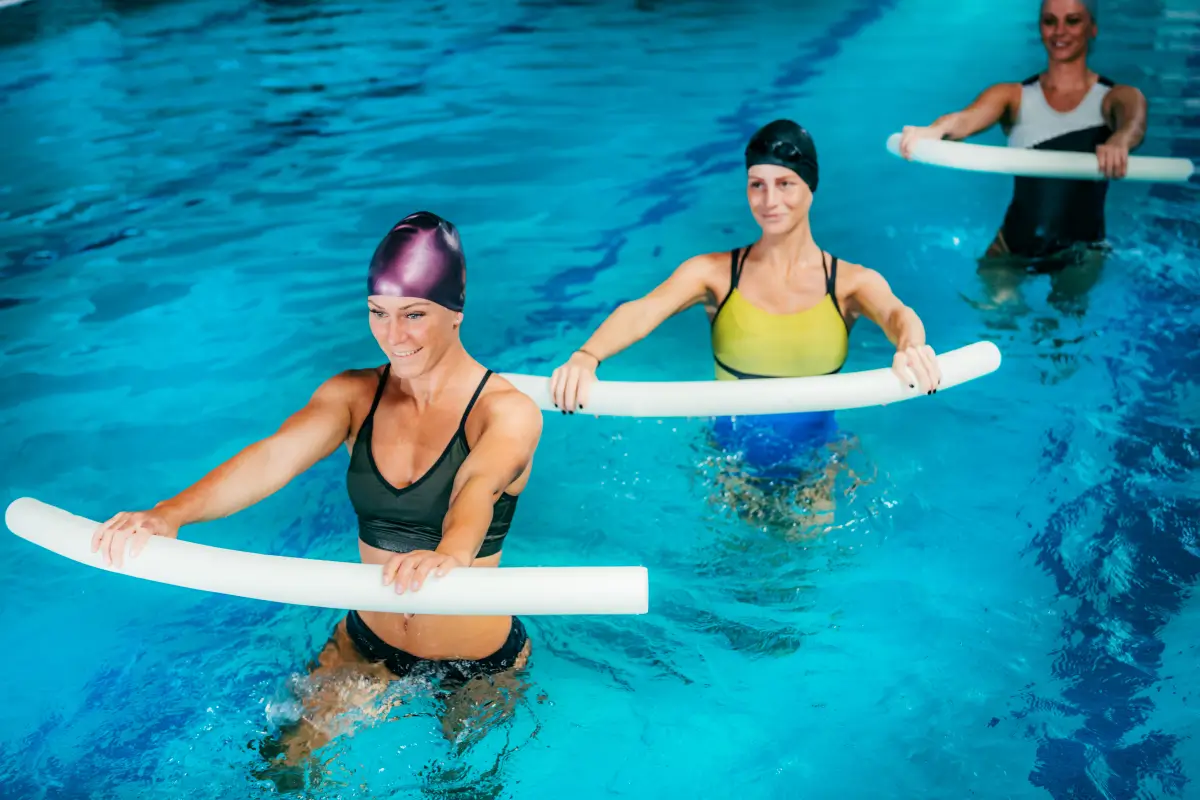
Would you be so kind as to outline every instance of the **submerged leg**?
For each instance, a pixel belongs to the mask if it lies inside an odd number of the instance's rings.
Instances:
[[[861,479],[846,461],[850,452],[858,447],[858,436],[849,436],[826,445],[832,456],[822,456],[824,464],[820,471],[811,471],[790,499],[792,506],[791,516],[799,523],[788,535],[788,539],[804,541],[815,538],[834,523],[836,506],[836,481],[844,471],[852,481],[843,493],[843,497],[852,497],[859,487],[870,484],[874,479]]]
[[[1023,304],[1019,289],[1026,276],[1022,261],[1011,254],[1001,230],[997,235],[982,257],[977,260],[977,274],[983,284],[986,300],[982,302],[974,301],[964,295],[964,299],[974,307],[980,310],[993,310],[1009,307],[1016,311],[1021,311]]]
[[[716,472],[711,478],[715,490],[709,501],[732,508],[743,521],[760,526],[780,526],[790,529],[789,538],[793,538],[796,529],[800,529],[800,540],[817,535],[813,529],[826,526],[832,522],[835,507],[834,484],[842,469],[835,458],[826,458],[822,446],[818,458],[824,462],[818,469],[789,465],[777,465],[767,469],[767,474],[761,474],[742,459],[723,458],[718,464]],[[836,451],[838,445],[829,444]]]
[[[1084,250],[1078,252],[1078,260],[1059,271],[1052,273],[1050,277],[1051,289],[1047,299],[1050,305],[1065,316],[1079,318],[1086,313],[1088,305],[1088,294],[1100,279],[1106,258],[1103,250]]]
[[[517,704],[524,702],[530,685],[520,676],[528,661],[531,646],[527,639],[513,658],[512,666],[502,672],[468,677],[452,666],[439,680],[440,687],[437,693],[442,705],[439,715],[443,736],[451,748],[451,757],[432,764],[424,774],[424,792],[430,796],[446,797],[497,798],[505,795],[503,764],[515,748],[511,740],[511,732],[504,727],[513,719]],[[487,738],[489,746],[466,756]]]
[[[1020,294],[1020,287],[1026,277],[1024,271],[1007,262],[981,262],[977,270],[977,274],[982,282],[987,299],[985,304],[976,304],[980,310],[995,310],[1007,307],[1019,311],[1023,305],[1023,300]]]
[[[456,745],[460,754],[483,736],[499,722],[511,716],[518,703],[524,699],[530,685],[519,674],[526,667],[531,651],[531,642],[526,639],[512,667],[502,672],[491,675],[474,677],[456,689],[447,697],[444,711],[441,716],[442,730],[446,739]]]
[[[341,620],[305,678],[300,719],[284,726],[277,735],[263,740],[257,748],[267,764],[255,772],[255,777],[273,780],[282,792],[303,788],[306,770],[312,780],[319,780],[320,769],[312,754],[349,729],[353,723],[340,718],[350,709],[368,707],[381,696],[395,678],[382,664],[367,661],[358,652],[347,634],[345,620]],[[380,708],[373,713],[385,713],[389,708]]]

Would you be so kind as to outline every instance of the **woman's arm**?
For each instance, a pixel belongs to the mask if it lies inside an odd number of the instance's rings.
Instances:
[[[455,477],[448,512],[443,522],[442,538],[435,551],[414,551],[393,556],[383,567],[384,585],[394,582],[397,592],[416,591],[432,572],[440,576],[453,568],[471,566],[484,540],[493,517],[495,503],[503,492],[530,468],[542,429],[542,413],[536,404],[524,394],[514,390],[494,393],[479,403],[478,412],[483,416],[481,432]]]
[[[925,329],[919,316],[896,296],[881,273],[859,266],[855,272],[848,304],[878,325],[896,348],[892,369],[909,388],[917,388],[926,393],[935,392],[941,381],[941,373],[934,351],[926,342]]]
[[[962,140],[983,131],[1005,118],[1012,118],[1019,107],[1021,92],[1020,84],[1003,83],[991,86],[983,92],[965,109],[941,116],[928,126],[905,126],[902,132],[900,146],[901,154],[906,158],[911,157],[911,149],[920,139],[941,139]]]
[[[1119,85],[1112,88],[1105,97],[1103,111],[1115,130],[1105,143],[1097,147],[1096,151],[1100,169],[1108,178],[1121,178],[1126,175],[1129,153],[1137,148],[1143,141],[1147,128],[1148,106],[1146,97],[1133,86]]]
[[[620,304],[586,341],[581,349],[602,361],[620,352],[645,337],[669,317],[703,301],[707,295],[707,279],[709,268],[709,256],[698,256],[685,261],[664,281],[645,296]]]
[[[292,479],[335,451],[349,436],[352,422],[351,406],[354,395],[354,377],[339,375],[327,381],[317,389],[307,404],[288,418],[274,434],[247,447],[194,484],[177,495],[156,505],[156,510],[179,526],[223,518],[257,503],[286,486]]]
[[[226,517],[258,502],[281,489],[297,475],[331,453],[349,437],[351,423],[351,408],[356,379],[345,372],[328,380],[318,388],[306,405],[289,417],[273,435],[248,446],[183,491],[145,511],[119,513],[97,528],[92,540],[92,551],[102,551],[107,563],[122,566],[126,540],[134,538],[131,555],[136,556],[152,534],[177,538],[179,528],[184,525]]]
[[[712,262],[711,254],[694,257],[682,263],[666,280],[645,296],[619,305],[565,364],[557,368],[551,375],[551,392],[556,405],[566,414],[586,404],[588,387],[595,379],[595,371],[600,362],[620,352],[646,336],[669,317],[707,299]]]

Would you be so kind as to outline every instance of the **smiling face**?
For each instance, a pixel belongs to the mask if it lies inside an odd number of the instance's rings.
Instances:
[[[1097,26],[1087,6],[1078,0],[1044,0],[1041,7],[1040,24],[1041,39],[1051,62],[1070,62],[1081,58],[1086,59],[1090,42],[1097,32]]]
[[[424,374],[443,357],[450,348],[459,342],[459,328],[463,313],[453,311],[425,299],[373,295],[368,297],[369,316],[371,332],[389,360],[393,374],[397,377],[412,379]]]
[[[747,175],[747,197],[753,215],[765,234],[777,235],[786,234],[806,219],[812,204],[813,194],[804,181],[792,170],[778,165],[760,164],[749,168]]]

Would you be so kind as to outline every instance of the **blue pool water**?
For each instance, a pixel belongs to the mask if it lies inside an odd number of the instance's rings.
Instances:
[[[1005,354],[999,373],[926,400],[838,415],[857,443],[837,480],[833,518],[819,540],[730,514],[712,480],[721,463],[702,420],[623,420],[551,416],[506,555],[506,565],[644,564],[651,570],[652,612],[644,617],[530,617],[534,659],[512,713],[456,745],[442,737],[437,704],[415,686],[398,687],[405,704],[326,747],[320,797],[655,797],[1086,798],[1197,797],[1198,538],[1200,255],[1196,186],[1117,185],[1109,194],[1112,255],[1091,291],[1074,297],[1031,278],[1015,308],[989,309],[974,265],[1004,211],[1008,180],[903,164],[882,149],[888,133],[967,102],[986,83],[1032,75],[1044,58],[1023,4],[853,0],[820,4],[665,2],[374,4],[269,0],[36,0],[0,11],[0,304],[3,503],[27,494],[95,519],[172,494],[274,426],[332,372],[380,361],[362,312],[361,276],[380,231],[414,208],[434,209],[460,225],[471,269],[465,338],[469,351],[497,370],[548,373],[616,303],[645,291],[688,255],[746,244],[756,232],[745,206],[739,154],[747,133],[777,115],[802,120],[821,148],[822,180],[813,218],[819,242],[844,258],[876,267],[922,316],[939,351],[991,339]],[[322,646],[339,613],[210,595],[111,576],[68,563],[10,536],[0,537],[0,623],[9,646],[0,667],[0,796],[27,798],[269,797],[274,788],[254,779],[255,742],[290,716],[306,663]],[[1200,158],[1200,10],[1194,0],[1106,2],[1095,67],[1144,90],[1153,107],[1145,153]],[[355,550],[340,453],[250,511],[185,533],[197,541],[262,552],[352,560]],[[664,381],[711,376],[703,313],[696,309],[604,366],[606,377]],[[888,364],[889,344],[865,324],[854,332],[849,370]]]

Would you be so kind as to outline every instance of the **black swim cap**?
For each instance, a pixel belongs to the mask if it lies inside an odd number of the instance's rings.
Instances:
[[[817,189],[819,173],[815,144],[806,130],[797,123],[781,118],[763,126],[752,136],[745,150],[746,169],[756,165],[768,164],[786,167],[796,172],[815,194]]]

